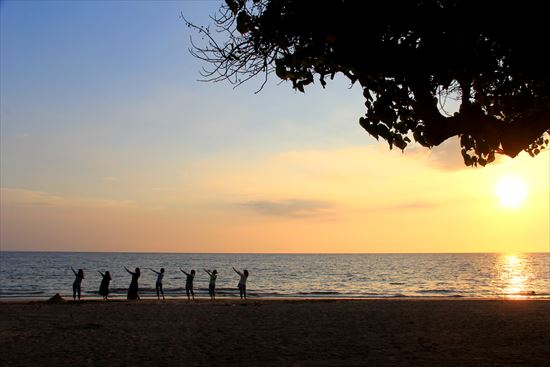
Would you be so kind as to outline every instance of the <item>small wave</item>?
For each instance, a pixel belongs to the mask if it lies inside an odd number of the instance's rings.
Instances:
[[[0,290],[0,297],[9,296],[32,296],[41,294],[45,294],[44,293],[43,291],[22,291],[12,290],[8,291]]]
[[[128,290],[128,288],[109,288],[110,292],[118,293],[127,292]]]
[[[288,295],[288,294],[277,292],[265,292],[251,291],[247,290],[247,295],[254,296],[273,297],[289,296]]]
[[[238,291],[238,289],[235,285],[235,287],[228,287],[230,288],[224,287],[216,287],[216,292],[221,291]],[[208,291],[208,288],[199,288],[206,291]]]
[[[529,291],[519,292],[519,294],[524,295],[536,295],[538,294],[534,291],[533,290]]]
[[[163,293],[168,296],[181,296],[186,294],[185,288],[181,288],[164,288]],[[238,288],[216,288],[216,294],[221,296],[228,295],[238,295]],[[156,289],[149,287],[140,287],[138,291],[140,295],[145,296],[151,296],[156,295]],[[111,288],[109,293],[114,296],[123,296],[128,292],[128,288]],[[265,292],[257,291],[253,289],[249,289],[247,293],[250,295],[271,295],[276,296],[279,295],[275,292]],[[196,295],[208,295],[210,289],[206,288],[196,288],[196,286],[193,290]],[[85,294],[93,295],[97,295],[99,291],[93,290],[95,291],[85,292]]]
[[[407,283],[401,282],[391,282],[388,284],[393,285],[404,285]]]
[[[536,293],[538,292],[531,290],[533,291],[526,291],[507,293],[502,293],[499,295],[504,296],[549,296],[550,294],[546,293]]]
[[[417,293],[425,294],[429,293],[446,294],[450,293],[454,293],[458,292],[456,290],[440,289],[430,289],[428,290],[418,290]]]
[[[304,295],[338,295],[342,294],[342,293],[335,291],[314,291],[310,292],[297,292],[297,294]]]
[[[28,294],[9,294],[11,293],[0,294],[0,299],[7,299],[34,298],[39,298],[46,297],[45,293],[41,292],[42,293]]]

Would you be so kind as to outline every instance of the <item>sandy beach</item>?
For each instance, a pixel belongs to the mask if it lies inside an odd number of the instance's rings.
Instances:
[[[412,300],[393,299],[377,300],[251,300],[244,302],[232,298],[212,303],[206,300],[191,302],[184,300],[144,300],[136,302],[116,301],[93,301],[52,303],[42,302],[0,302],[0,365],[5,366],[58,365],[108,365],[221,366],[544,366],[550,366],[550,300],[466,300],[462,299]]]

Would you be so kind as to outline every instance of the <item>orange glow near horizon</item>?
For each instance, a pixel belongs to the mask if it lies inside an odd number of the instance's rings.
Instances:
[[[369,134],[357,122],[366,113],[364,87],[340,72],[331,76],[330,89],[310,84],[306,93],[297,93],[288,80],[254,78],[236,90],[226,83],[197,83],[202,63],[181,43],[200,34],[176,18],[182,12],[196,24],[210,24],[220,5],[213,1],[154,1],[110,2],[0,1],[0,251],[151,252],[200,253],[500,253],[550,252],[550,146],[533,158],[523,151],[514,158],[497,154],[494,161],[484,167],[465,167],[459,136],[454,136],[429,149],[412,140],[403,150]],[[450,96],[439,106],[445,115],[460,111],[461,99]]]
[[[382,145],[328,151],[292,151],[264,157],[247,158],[222,156],[205,159],[185,168],[167,167],[168,172],[179,172],[173,179],[151,184],[151,176],[143,169],[143,177],[132,176],[128,186],[119,188],[124,192],[123,200],[105,199],[99,191],[95,197],[80,197],[10,188],[2,188],[2,248],[7,250],[202,252],[314,253],[455,252],[544,252],[549,250],[549,153],[538,158],[520,157],[477,169],[457,166],[451,170],[432,165],[429,151],[390,152]],[[528,196],[513,186],[502,198],[518,204],[512,211],[495,201],[495,188],[501,177],[521,177],[529,188]],[[124,178],[108,183],[119,186]],[[170,173],[158,172],[168,177]]]

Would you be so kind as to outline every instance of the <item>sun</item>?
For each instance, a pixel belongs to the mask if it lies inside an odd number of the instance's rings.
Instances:
[[[525,200],[527,196],[527,186],[525,182],[521,177],[515,176],[506,176],[501,178],[497,184],[496,193],[499,198],[501,205],[510,208],[518,208]]]

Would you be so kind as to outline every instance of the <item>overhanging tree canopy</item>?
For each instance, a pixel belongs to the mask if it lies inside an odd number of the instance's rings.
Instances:
[[[550,63],[547,54],[549,33],[544,1],[394,0],[375,1],[363,0],[226,0],[213,20],[218,33],[189,23],[207,37],[207,45],[192,47],[193,55],[209,63],[212,68],[202,70],[207,81],[227,80],[237,85],[259,74],[275,73],[281,79],[291,81],[294,88],[303,92],[306,86],[317,80],[324,87],[336,73],[342,73],[353,83],[359,83],[363,89],[367,114],[360,119],[360,124],[369,134],[387,141],[391,147],[405,148],[412,139],[426,147],[437,146],[450,137],[459,136],[465,165],[484,165],[495,160],[495,152],[513,157],[523,150],[534,156],[549,146],[550,120]],[[450,116],[440,106],[444,98],[456,98],[460,106],[458,111]]]

